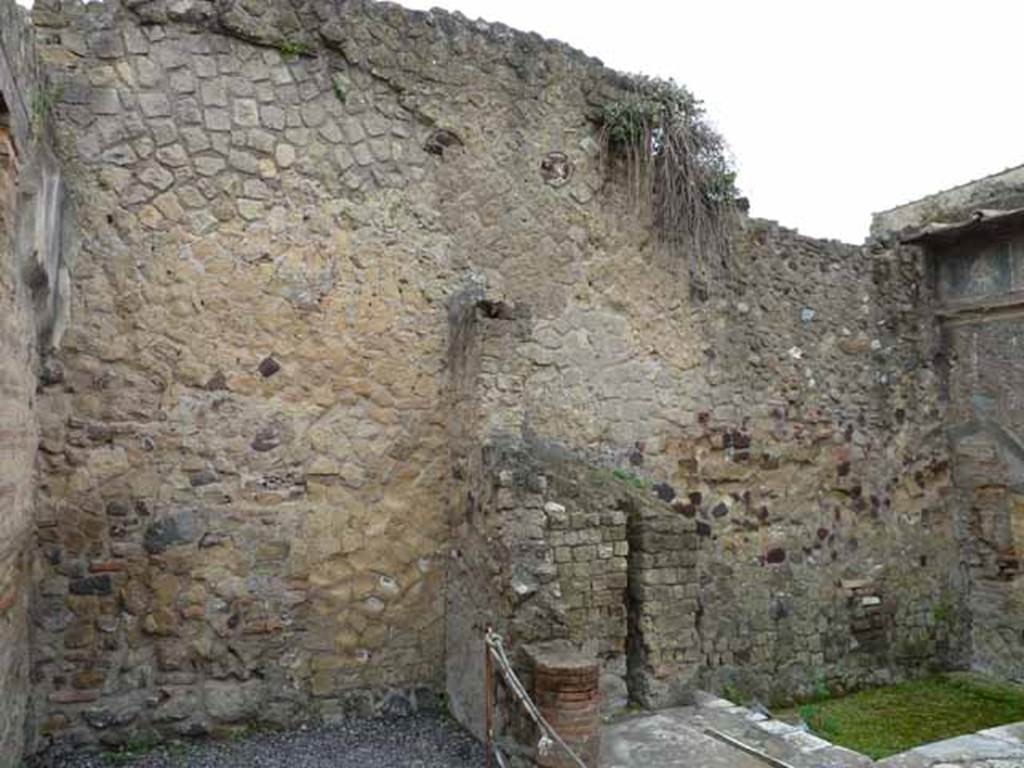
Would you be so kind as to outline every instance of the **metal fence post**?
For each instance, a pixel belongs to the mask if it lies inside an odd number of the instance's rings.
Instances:
[[[486,640],[491,630],[488,626],[484,644],[485,658],[484,675],[485,697],[485,731],[486,753],[486,768],[493,768],[494,741],[493,736],[493,664],[490,645]]]

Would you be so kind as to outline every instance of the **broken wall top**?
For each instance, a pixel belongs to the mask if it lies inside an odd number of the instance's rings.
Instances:
[[[146,26],[181,23],[198,31],[206,30],[277,49],[287,56],[311,56],[322,46],[342,56],[348,64],[370,71],[376,77],[391,84],[398,94],[411,97],[406,91],[441,90],[478,82],[483,74],[489,86],[517,91],[525,84],[546,87],[556,83],[581,84],[585,92],[600,89],[599,80],[613,87],[626,85],[628,78],[605,67],[601,62],[563,43],[509,28],[502,24],[471,20],[460,14],[439,10],[415,11],[390,3],[356,0],[335,2],[268,0],[210,2],[206,0],[115,0],[86,4],[53,0],[39,0],[32,11],[33,22],[40,27],[74,26],[85,32],[89,53],[100,58],[116,58],[127,52],[119,45],[104,53],[103,46],[110,42],[98,30],[120,21]]]

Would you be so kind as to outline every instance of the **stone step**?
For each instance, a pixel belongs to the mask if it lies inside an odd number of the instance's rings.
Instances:
[[[694,713],[693,708],[680,708],[621,720],[605,727],[602,732],[601,757],[600,768],[691,768],[696,765],[705,768],[765,768],[765,762],[705,734],[691,723]]]
[[[694,721],[707,732],[721,733],[791,768],[857,768],[874,765],[870,758],[848,749],[834,745],[797,726],[774,719],[764,714],[711,695],[698,692]]]
[[[695,706],[675,708],[625,719],[606,726],[602,735],[602,768],[626,768],[631,765],[646,768],[671,768],[687,766],[754,768],[857,768],[875,765],[870,759],[850,750],[835,746],[797,727],[771,718],[723,699],[700,693]]]
[[[920,746],[901,754],[880,761],[877,765],[881,768],[1019,768],[1024,765],[1024,721]]]

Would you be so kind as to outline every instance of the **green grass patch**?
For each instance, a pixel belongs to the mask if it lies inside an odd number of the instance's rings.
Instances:
[[[146,756],[159,751],[173,765],[184,765],[187,754],[187,747],[183,742],[175,741],[162,744],[158,742],[146,739],[139,739],[125,744],[116,749],[104,752],[102,756],[106,765],[115,768],[122,766],[129,766]]]
[[[617,479],[639,489],[645,489],[648,485],[646,481],[633,473],[620,468],[617,468],[612,471],[612,475]]]
[[[157,742],[141,739],[136,739],[128,742],[103,754],[104,761],[109,766],[122,766],[129,765],[137,759],[142,758],[158,748]]]
[[[920,745],[1009,723],[1024,720],[1024,687],[970,674],[945,674],[885,687],[870,689],[838,698],[821,700],[803,705],[794,710],[778,713],[779,718],[792,720],[796,713],[818,736],[876,759],[899,753]]]

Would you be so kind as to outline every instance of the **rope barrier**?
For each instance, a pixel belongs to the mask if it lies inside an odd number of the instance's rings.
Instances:
[[[549,754],[553,746],[557,745],[569,756],[578,768],[589,768],[584,762],[566,743],[539,711],[516,674],[505,652],[501,636],[488,627],[485,639],[486,645],[508,687],[541,731],[541,737],[538,743],[538,752],[544,756]],[[498,759],[500,767],[504,765],[499,755]],[[494,753],[498,755],[497,746]]]

